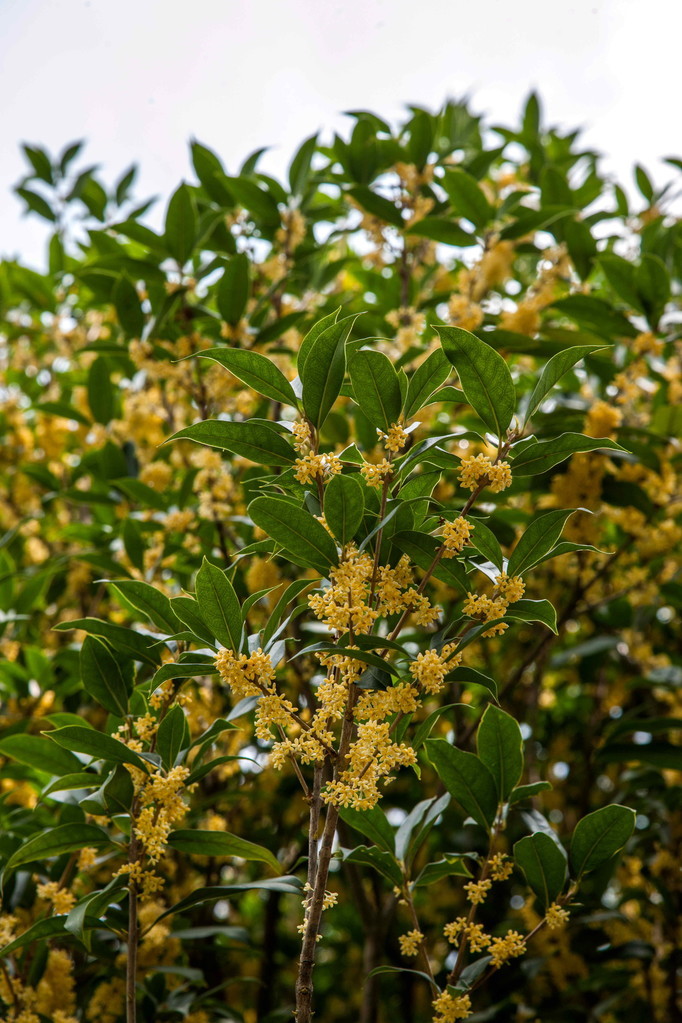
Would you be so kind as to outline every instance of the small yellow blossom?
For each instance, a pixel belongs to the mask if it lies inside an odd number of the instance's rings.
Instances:
[[[497,853],[490,859],[490,872],[491,876],[494,881],[503,881],[509,878],[513,872],[513,863],[509,857],[502,853]]]
[[[554,902],[547,909],[545,915],[546,922],[548,927],[553,930],[562,928],[566,924],[569,919],[569,911],[561,907],[558,903]]]
[[[469,539],[474,526],[461,516],[450,522],[445,522],[443,526],[443,536],[444,558],[451,558],[462,551]]]
[[[492,964],[496,967],[503,965],[511,959],[523,955],[526,949],[525,939],[518,931],[511,930],[503,937],[493,938],[490,944],[489,950],[492,960]]]
[[[392,468],[391,464],[388,460],[384,459],[380,462],[375,464],[365,462],[361,468],[361,473],[367,484],[372,487],[379,487],[383,485],[384,480],[390,479],[392,472]]]
[[[441,993],[431,1004],[436,1014],[434,1017],[434,1023],[456,1023],[456,1021],[468,1018],[470,1016],[471,1000],[469,996],[465,994],[461,995],[453,995],[446,991]]]
[[[495,578],[495,586],[499,596],[509,603],[513,603],[519,600],[523,597],[525,590],[525,585],[520,576],[515,576],[509,577],[506,572],[502,572]]]
[[[414,929],[399,937],[400,950],[402,955],[408,957],[412,957],[418,955],[421,942],[424,940],[424,936],[420,930]]]
[[[342,469],[342,465],[339,459],[333,454],[308,454],[295,460],[294,466],[294,474],[297,481],[303,484],[312,483],[340,473]]]
[[[490,488],[494,493],[498,493],[510,486],[512,481],[511,467],[506,461],[494,463],[488,456],[481,454],[466,457],[461,460],[459,471],[459,481],[462,486],[471,490],[475,489],[482,483]]]
[[[390,428],[387,435],[378,429],[379,438],[382,439],[387,450],[396,453],[400,451],[405,445],[408,439],[409,435],[402,425],[398,423],[394,423]]]
[[[478,881],[469,882],[463,886],[467,894],[467,898],[472,904],[477,905],[484,902],[492,885],[492,881],[489,877]]]

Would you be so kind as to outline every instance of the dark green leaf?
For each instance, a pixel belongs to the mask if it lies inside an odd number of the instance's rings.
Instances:
[[[0,740],[0,754],[10,757],[20,763],[52,775],[63,775],[80,771],[82,766],[78,758],[56,746],[42,735],[31,735],[23,733],[16,733],[6,736]]]
[[[302,364],[299,356],[299,370],[302,386],[302,401],[307,416],[314,426],[321,427],[340,392],[345,374],[346,359],[345,344],[355,317],[347,317],[337,322],[334,322],[319,333],[306,347]]]
[[[338,556],[336,546],[332,538],[317,519],[306,510],[298,508],[284,499],[272,497],[258,497],[248,507],[248,512],[253,521],[279,544],[323,575],[327,573],[330,566],[338,564]]]
[[[217,300],[218,308],[223,319],[228,323],[236,326],[242,317],[246,308],[250,292],[250,267],[248,258],[245,253],[238,253],[229,259],[217,288]]]
[[[155,666],[160,663],[161,655],[157,645],[150,639],[130,629],[94,618],[85,618],[60,623],[54,627],[55,631],[67,631],[80,629],[92,635],[100,636],[108,641],[115,650],[135,660],[147,662]]]
[[[230,422],[222,420],[208,420],[191,425],[173,435],[169,440],[187,439],[210,446],[233,452],[259,464],[278,466],[288,466],[295,462],[297,455],[291,444],[274,429],[252,422]]]
[[[433,765],[438,776],[452,796],[475,821],[487,830],[491,828],[496,816],[498,804],[496,783],[489,769],[476,755],[462,751],[442,739],[429,739],[424,744],[428,758]]]
[[[515,787],[510,796],[509,801],[510,805],[534,796],[543,791],[552,790],[552,784],[546,781],[540,781],[524,785]]]
[[[405,419],[409,420],[419,412],[429,401],[431,397],[450,375],[451,371],[450,363],[441,349],[436,349],[417,369],[410,378],[405,405]]]
[[[472,176],[460,168],[448,168],[443,175],[441,182],[449,196],[456,214],[463,216],[477,227],[482,228],[492,219],[493,211],[481,187]]]
[[[353,353],[349,360],[349,372],[355,399],[364,414],[373,426],[386,432],[398,421],[401,412],[402,398],[398,375],[390,360],[383,353],[373,350],[361,350]]]
[[[189,745],[189,732],[184,712],[181,706],[176,704],[170,708],[160,723],[157,734],[157,750],[161,756],[165,768],[169,770],[175,765],[176,759],[181,750]]]
[[[633,832],[635,823],[635,810],[618,804],[612,804],[587,815],[579,821],[572,836],[569,857],[572,876],[578,878],[595,869],[610,858],[623,847]]]
[[[111,840],[102,829],[93,825],[80,823],[78,824],[66,824],[45,830],[24,842],[10,857],[4,868],[6,872],[29,862],[40,861],[67,853],[77,851],[88,846],[98,847],[109,845]]]
[[[242,619],[240,603],[232,585],[223,571],[212,565],[205,557],[196,579],[196,596],[201,616],[216,637],[223,646],[237,653],[241,649]]]
[[[281,874],[282,866],[270,850],[240,837],[226,832],[218,831],[202,831],[194,829],[190,830],[178,830],[171,833],[168,839],[168,845],[186,854],[216,857],[238,857],[246,860],[264,862],[274,870],[277,874]]]
[[[336,475],[330,480],[325,489],[324,500],[324,512],[327,523],[334,535],[341,544],[347,544],[352,540],[361,524],[364,514],[364,488],[359,482],[357,476],[351,475]]]
[[[94,759],[134,765],[142,770],[147,770],[147,764],[145,760],[118,739],[89,727],[83,727],[75,725],[68,725],[48,733],[50,738],[60,746],[73,752],[86,754]]]
[[[165,231],[164,240],[169,252],[177,261],[182,267],[192,255],[196,238],[197,226],[197,219],[194,198],[188,186],[183,182],[174,193],[169,202],[165,219]]]
[[[445,682],[461,682],[467,684],[476,684],[481,686],[488,690],[496,701],[498,694],[496,682],[489,676],[481,672],[476,669],[465,666],[461,666],[449,671],[445,678]]]
[[[566,857],[552,838],[542,832],[537,832],[523,838],[514,844],[513,852],[516,865],[522,870],[528,884],[541,903],[544,910],[554,903],[563,890],[566,878]]]
[[[547,599],[534,600],[522,599],[510,605],[505,613],[505,617],[530,622],[541,622],[549,627],[556,636],[557,633],[557,617],[555,607]]]
[[[565,433],[553,439],[526,446],[513,460],[512,469],[514,476],[530,476],[544,472],[563,461],[575,452],[587,452],[597,450],[625,450],[622,446],[607,438],[594,438],[574,433]]]
[[[87,385],[88,403],[93,416],[96,421],[105,425],[113,418],[115,407],[115,396],[110,377],[110,372],[107,359],[100,355],[92,364],[88,374]]]
[[[113,291],[113,301],[118,319],[125,333],[134,338],[139,338],[143,331],[145,319],[136,288],[124,274],[117,281]]]
[[[510,372],[504,360],[495,350],[468,331],[453,326],[441,326],[437,328],[441,338],[445,354],[457,371],[466,399],[489,428],[499,437],[503,436],[513,417],[516,405],[515,391]]]
[[[472,246],[476,243],[475,235],[464,229],[456,222],[445,217],[427,216],[405,230],[405,235],[425,237],[437,242],[462,248]]]
[[[509,575],[521,575],[540,561],[555,546],[561,535],[565,522],[575,509],[558,509],[541,514],[534,519],[525,531],[514,550],[509,561],[507,571]]]
[[[118,580],[108,584],[120,593],[127,602],[140,611],[163,632],[171,635],[181,630],[182,623],[173,612],[169,598],[155,587],[145,582],[136,580]]]
[[[123,717],[128,711],[129,687],[118,662],[106,644],[90,636],[86,636],[80,652],[80,670],[83,687],[87,693],[108,711],[116,716]]]
[[[477,748],[480,759],[489,769],[495,781],[499,800],[506,803],[512,790],[521,778],[524,764],[522,735],[518,724],[514,718],[494,705],[489,704],[484,713],[477,732]]]
[[[294,407],[298,407],[298,401],[291,385],[284,375],[271,360],[256,352],[237,348],[217,348],[198,353],[199,357],[209,359],[223,366],[239,379],[258,392],[275,401]]]

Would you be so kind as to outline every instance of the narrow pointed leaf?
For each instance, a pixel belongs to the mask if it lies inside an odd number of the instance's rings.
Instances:
[[[290,466],[295,462],[297,455],[291,444],[277,431],[259,423],[248,422],[232,422],[220,420],[208,420],[191,425],[175,434],[168,440],[188,439],[205,445],[222,449],[244,457],[258,464],[273,466]]]
[[[489,429],[499,437],[503,436],[513,417],[516,406],[515,391],[510,372],[503,357],[487,344],[468,331],[453,326],[439,326],[438,330],[445,354],[457,371],[462,389],[468,402],[478,414]]]
[[[523,838],[514,844],[513,852],[516,865],[522,870],[528,884],[545,909],[554,902],[563,890],[566,878],[566,858],[553,839],[540,831]]]
[[[524,764],[523,751],[523,741],[519,725],[513,717],[490,703],[484,713],[477,732],[477,748],[480,759],[489,769],[495,781],[500,801],[506,802],[512,790],[521,778]]]
[[[589,814],[580,820],[573,834],[570,847],[569,858],[572,876],[578,878],[595,869],[609,859],[625,845],[634,830],[635,822],[635,810],[618,804],[612,804]]]
[[[338,564],[338,553],[333,539],[320,523],[306,510],[298,508],[287,501],[276,497],[258,497],[248,507],[249,514],[253,521],[280,545],[303,560],[307,564],[325,574],[331,565]]]
[[[270,359],[254,351],[235,348],[218,348],[198,353],[198,357],[211,360],[223,366],[236,377],[261,394],[277,402],[297,407],[298,401],[291,385],[284,375]]]
[[[469,815],[486,830],[490,830],[495,819],[498,803],[496,784],[491,772],[478,756],[458,749],[442,739],[428,739],[424,744],[428,758],[434,767],[438,776],[452,796]]]
[[[241,605],[232,585],[223,571],[212,565],[205,557],[196,579],[196,596],[202,618],[222,645],[237,653],[241,647],[242,625]]]

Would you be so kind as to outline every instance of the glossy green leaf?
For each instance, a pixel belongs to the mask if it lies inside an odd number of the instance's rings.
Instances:
[[[108,424],[114,415],[115,407],[115,393],[111,382],[109,365],[106,358],[99,356],[92,364],[89,371],[87,381],[88,404],[94,419],[104,425]]]
[[[221,420],[207,420],[192,425],[174,434],[169,440],[189,439],[195,442],[226,450],[260,464],[274,466],[288,466],[294,463],[297,456],[293,447],[276,429],[251,422],[232,422]]]
[[[218,308],[223,319],[228,323],[235,326],[240,322],[246,308],[250,291],[250,266],[248,256],[244,253],[238,253],[229,259],[217,288],[217,300]],[[200,353],[206,357],[207,352]]]
[[[540,901],[544,910],[554,903],[563,890],[566,878],[566,857],[552,838],[542,832],[537,832],[521,839],[514,844],[513,852],[515,863],[522,871],[529,886]]]
[[[343,863],[353,863],[371,867],[388,880],[393,887],[401,887],[403,883],[403,878],[401,870],[394,856],[389,852],[375,846],[371,847],[360,845],[351,850],[343,850]]]
[[[234,652],[241,650],[242,618],[240,603],[233,587],[224,572],[204,558],[196,579],[196,597],[201,616],[221,644]]]
[[[451,365],[441,349],[435,349],[410,377],[405,406],[405,419],[409,420],[419,412],[428,403],[430,398],[447,379],[451,373]]]
[[[445,682],[460,682],[466,684],[475,684],[481,686],[490,692],[496,702],[498,695],[497,685],[494,679],[476,669],[466,666],[461,666],[451,670],[445,677]]]
[[[85,823],[65,824],[45,830],[24,842],[10,857],[4,868],[5,873],[27,863],[48,859],[67,853],[78,851],[84,847],[90,846],[98,848],[111,844],[109,837],[101,828]]]
[[[169,770],[175,765],[176,759],[181,750],[189,746],[190,737],[184,711],[181,706],[176,704],[170,708],[161,721],[158,730],[156,748],[161,756],[165,768]]]
[[[0,741],[0,754],[11,758],[17,762],[44,772],[48,774],[60,776],[80,771],[83,767],[77,757],[53,744],[44,736],[51,733],[44,733],[40,735],[31,735],[24,733],[16,733],[4,736]]]
[[[474,527],[469,541],[472,547],[485,557],[486,559],[498,568],[501,572],[503,568],[504,559],[502,550],[499,542],[494,534],[485,523],[479,520],[469,518],[470,525]]]
[[[239,379],[259,393],[277,402],[296,407],[298,406],[298,401],[291,385],[284,375],[271,360],[254,351],[235,348],[216,348],[198,353],[198,357],[211,360],[223,366]]]
[[[623,847],[633,833],[635,822],[635,810],[618,804],[613,804],[590,813],[579,821],[572,836],[569,855],[569,860],[572,876],[578,878],[595,869],[608,860]]]
[[[138,580],[116,580],[109,583],[113,589],[119,592],[128,603],[141,612],[163,632],[171,635],[182,630],[182,623],[173,612],[169,598],[157,588],[145,582]]]
[[[468,331],[453,326],[439,326],[437,330],[441,337],[444,353],[457,371],[462,389],[467,400],[491,431],[501,438],[510,424],[516,408],[515,390],[509,370],[504,359],[495,350]]]
[[[497,812],[498,800],[496,783],[489,769],[478,756],[458,749],[442,739],[428,739],[424,744],[428,758],[434,767],[437,775],[451,795],[474,820],[488,831],[492,827]]]
[[[146,771],[148,766],[146,761],[122,742],[105,733],[100,732],[90,727],[83,727],[75,725],[68,725],[47,733],[50,739],[62,747],[73,752],[86,754],[96,760],[101,760],[119,763],[127,763]]]
[[[355,317],[347,317],[334,323],[322,330],[307,347],[303,364],[299,358],[299,371],[302,387],[302,401],[305,412],[311,423],[318,428],[322,426],[339,394],[344,380],[346,365],[345,345]]]
[[[521,575],[541,561],[545,556],[555,545],[559,539],[563,530],[565,522],[575,509],[557,509],[538,515],[530,524],[522,535],[509,560],[507,571],[509,575]]]
[[[554,355],[547,363],[541,373],[529,399],[525,419],[527,423],[549,392],[569,370],[584,358],[597,351],[602,351],[607,346],[595,345],[585,345],[569,348]]]
[[[317,519],[306,510],[299,508],[280,498],[272,497],[258,497],[248,505],[248,512],[254,523],[262,529],[280,545],[322,574],[326,574],[330,566],[338,564],[338,555],[335,542]]]
[[[83,687],[86,692],[112,714],[122,717],[128,712],[128,703],[131,687],[126,680],[120,665],[106,644],[90,636],[86,636],[80,651],[80,670]]]
[[[555,607],[547,599],[533,600],[524,598],[511,604],[505,613],[505,617],[528,622],[543,622],[554,634],[558,634],[557,623],[557,616]]]
[[[178,830],[170,833],[168,844],[173,848],[187,854],[216,857],[237,857],[250,861],[264,862],[274,870],[277,874],[281,874],[282,866],[270,850],[240,837],[226,832],[218,831],[204,831],[193,829],[191,830]]]
[[[441,182],[451,201],[455,214],[463,216],[477,227],[482,228],[492,219],[493,210],[481,187],[473,177],[461,168],[447,168],[442,177]]]
[[[183,182],[174,193],[170,200],[166,211],[164,240],[169,252],[177,261],[182,267],[192,255],[196,239],[197,225],[197,218],[195,204],[191,189]]]
[[[531,798],[543,791],[547,791],[552,789],[551,783],[546,781],[541,781],[515,787],[510,795],[509,800],[510,805],[526,799]]]
[[[135,660],[146,662],[155,666],[161,662],[161,653],[154,641],[131,629],[95,618],[83,618],[60,623],[54,627],[55,631],[68,631],[80,629],[92,635],[99,636],[108,641],[112,648],[125,655]]]
[[[355,398],[363,413],[374,427],[386,432],[399,420],[402,406],[402,396],[398,375],[390,360],[380,351],[363,349],[353,353],[349,360],[349,372]]]
[[[523,752],[523,741],[520,728],[516,720],[498,707],[489,704],[484,713],[477,732],[477,748],[480,759],[489,769],[495,781],[499,800],[506,802],[512,790],[519,781],[523,772],[524,761]]]
[[[514,476],[529,476],[541,473],[564,461],[576,452],[587,452],[597,450],[612,450],[625,451],[623,447],[614,441],[607,438],[593,438],[574,433],[565,433],[556,438],[525,447],[513,461],[512,470]]]
[[[325,487],[324,502],[324,512],[326,521],[337,540],[342,544],[347,544],[353,539],[362,522],[365,508],[364,489],[356,475],[339,475],[333,477]]]
[[[125,333],[134,338],[139,338],[144,328],[145,318],[136,288],[126,276],[122,275],[118,280],[113,291],[113,300],[119,322]]]
[[[465,861],[462,857],[446,853],[443,859],[426,864],[414,881],[414,887],[424,887],[435,883],[447,877],[456,876],[470,878],[472,875]]]

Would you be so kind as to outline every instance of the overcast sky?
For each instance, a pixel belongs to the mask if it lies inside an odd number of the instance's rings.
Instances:
[[[670,176],[658,158],[682,153],[679,111],[679,47],[682,7],[671,0],[328,0],[0,0],[0,94],[3,98],[3,143],[0,149],[0,255],[19,255],[35,267],[42,264],[46,232],[37,217],[23,218],[11,188],[24,170],[18,143],[26,141],[56,150],[81,136],[88,139],[87,160],[100,163],[109,182],[134,160],[141,163],[138,196],[167,195],[183,176],[191,180],[187,141],[193,135],[219,152],[231,173],[253,148],[269,145],[263,168],[280,173],[297,144],[314,131],[343,128],[342,110],[363,107],[394,118],[406,102],[437,108],[447,96],[472,95],[475,106],[500,121],[516,118],[524,97],[533,86],[542,93],[547,120],[567,127],[586,126],[586,142],[608,154],[607,166],[626,178],[635,160],[646,164],[659,182]]]

